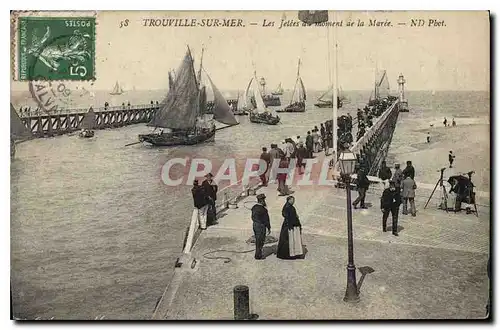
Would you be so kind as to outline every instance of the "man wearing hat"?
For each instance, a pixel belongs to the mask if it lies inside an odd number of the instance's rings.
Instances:
[[[262,252],[265,240],[266,234],[266,228],[269,236],[271,228],[269,216],[265,201],[266,197],[264,194],[257,194],[257,204],[254,205],[251,210],[252,213],[253,229],[255,237],[255,242],[256,246],[255,253],[255,259],[258,260],[264,259]]]
[[[400,167],[400,165],[399,163],[395,163],[394,166],[395,170],[393,175],[392,177],[392,181],[394,181],[395,185],[398,190],[400,190],[402,181],[403,179],[403,172]]]
[[[271,144],[271,149],[269,152],[270,160],[269,165],[270,163],[269,168],[268,183],[273,183],[276,181],[276,177],[274,174],[272,178],[271,175],[272,174],[274,173],[271,170],[275,159],[280,159],[280,153],[278,149],[277,144]]]
[[[216,213],[215,204],[217,197],[218,186],[213,182],[213,175],[210,173],[205,176],[206,179],[203,181],[202,186],[209,206],[207,214],[207,222],[209,225],[215,222]]]
[[[207,213],[209,205],[207,203],[207,199],[205,195],[204,189],[200,186],[198,180],[194,180],[193,184],[192,193],[195,208],[198,210],[198,217],[199,225],[202,230],[206,230],[207,218]]]
[[[392,216],[392,233],[394,236],[398,236],[397,228],[398,220],[399,207],[401,203],[401,197],[400,192],[395,186],[395,182],[391,180],[389,183],[389,188],[384,189],[381,199],[381,210],[383,214],[382,223],[383,228],[383,232],[386,232],[387,219],[390,212]]]

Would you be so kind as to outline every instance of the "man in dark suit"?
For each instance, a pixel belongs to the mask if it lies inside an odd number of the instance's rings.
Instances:
[[[207,224],[210,225],[214,224],[216,216],[216,209],[215,204],[217,197],[218,187],[213,180],[213,175],[210,173],[205,176],[206,179],[203,181],[202,186],[209,206],[208,210],[207,219]]]
[[[357,204],[360,203],[361,208],[366,209],[365,202],[366,192],[369,186],[370,182],[363,169],[361,167],[358,171],[357,176],[356,183],[357,181],[357,186],[358,196],[352,205],[353,205],[355,209],[357,208]]]
[[[398,220],[399,207],[401,203],[401,197],[399,189],[396,189],[395,182],[391,180],[389,184],[389,188],[386,188],[383,192],[381,199],[381,210],[383,214],[382,222],[383,228],[383,232],[386,232],[387,219],[390,212],[392,216],[392,233],[394,236],[398,236],[397,226]]]
[[[198,180],[194,180],[193,184],[192,193],[194,205],[198,212],[198,217],[199,225],[202,230],[206,230],[207,221],[207,217],[208,205],[207,200],[204,189],[198,184]]]
[[[414,180],[415,178],[415,169],[412,164],[412,161],[407,161],[406,163],[407,165],[405,169],[403,170],[403,174],[404,176],[408,176],[412,179]]]
[[[251,210],[252,214],[253,229],[255,237],[255,242],[256,246],[255,253],[255,259],[260,260],[264,259],[263,254],[263,247],[265,242],[266,232],[266,228],[269,236],[271,228],[269,216],[265,201],[266,197],[264,194],[258,194],[257,197],[257,204],[253,206]]]
[[[306,148],[308,152],[308,158],[313,158],[313,147],[314,145],[313,136],[312,136],[310,131],[307,132],[306,141]]]

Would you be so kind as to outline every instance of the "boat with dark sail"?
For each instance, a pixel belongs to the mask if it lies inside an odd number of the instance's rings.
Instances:
[[[11,146],[10,152],[11,158],[15,157],[16,149],[16,144],[30,139],[34,136],[33,135],[30,129],[24,125],[14,107],[11,102],[10,106],[11,110],[10,111],[11,122],[10,127],[10,148]]]
[[[306,91],[302,80],[300,76],[300,66],[301,62],[299,58],[297,73],[297,76],[290,104],[283,109],[276,111],[279,112],[305,112]]]
[[[217,129],[214,122],[215,121],[228,125],[223,128],[239,124],[234,116],[229,105],[215,85],[208,74],[206,74],[214,95],[213,118],[207,119],[206,111],[207,99],[206,86],[202,86],[201,81],[203,51],[201,56],[200,67],[197,78],[194,67],[194,61],[189,46],[168,93],[148,125],[156,130],[152,133],[139,135],[139,141],[148,143],[157,146],[193,145],[214,140]],[[164,133],[164,129],[170,130]]]
[[[257,82],[260,84],[261,88],[261,97],[263,100],[264,104],[266,107],[271,106],[281,106],[281,101],[278,95],[268,94],[266,94],[266,81],[264,77],[261,77],[259,81]],[[255,100],[251,101],[254,102]]]
[[[246,90],[245,95],[250,95],[250,103],[253,109],[249,112],[250,121],[254,123],[266,124],[270,125],[274,125],[278,124],[280,120],[279,116],[268,109],[264,102],[257,83],[257,77],[254,71],[254,77],[250,81]]]
[[[120,95],[124,93],[123,89],[122,88],[119,84],[118,81],[115,84],[115,85],[112,92],[111,91],[110,95]]]
[[[274,95],[279,96],[283,95],[284,90],[282,86],[281,82],[280,82],[276,90],[270,94]]]
[[[330,88],[320,96],[314,106],[320,108],[333,108],[333,96],[332,87],[330,87]],[[338,95],[337,98],[337,107],[338,109],[342,108],[345,99],[342,95],[340,90],[338,88],[337,90]]]
[[[390,87],[388,78],[386,70],[382,70],[381,72],[376,73],[376,77],[374,87],[374,89],[371,94],[368,102],[368,106],[373,106],[381,102],[384,98],[388,98],[390,95]]]
[[[85,115],[82,122],[82,129],[79,133],[79,137],[84,138],[89,138],[94,137],[94,130],[96,120],[96,116],[95,113],[91,107]]]

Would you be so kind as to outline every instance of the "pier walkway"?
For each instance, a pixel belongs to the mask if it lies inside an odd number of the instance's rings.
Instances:
[[[353,210],[354,254],[361,300],[354,305],[343,302],[347,279],[347,224],[346,191],[331,185],[293,186],[295,205],[303,227],[303,242],[307,248],[305,260],[279,260],[275,254],[282,222],[281,210],[287,198],[278,196],[276,184],[258,188],[257,193],[265,193],[271,220],[271,235],[275,240],[264,247],[265,260],[254,260],[254,245],[249,242],[253,234],[250,208],[256,203],[255,194],[238,200],[236,209],[223,208],[218,214],[218,223],[196,234],[193,246],[188,243],[177,263],[173,278],[167,287],[154,312],[153,319],[168,319],[191,320],[198,319],[233,320],[233,287],[246,284],[250,290],[250,312],[258,315],[260,319],[381,319],[484,318],[489,291],[487,272],[490,238],[490,197],[488,192],[476,191],[479,215],[448,212],[438,209],[440,194],[437,190],[426,210],[424,206],[434,189],[433,178],[422,178],[417,176],[417,217],[399,214],[398,237],[382,230],[380,202],[383,186],[376,177],[369,177],[372,184],[367,193],[366,202],[368,209]],[[374,174],[387,154],[397,118],[397,102],[375,121],[373,127],[351,148]],[[323,163],[325,155],[320,153],[316,155],[319,164]],[[332,168],[327,178],[338,177]],[[352,199],[356,198],[357,192],[352,190]],[[388,226],[392,224],[389,217]]]
[[[250,289],[250,312],[258,314],[260,319],[371,319],[436,318],[484,318],[489,289],[486,266],[489,252],[489,198],[486,192],[478,193],[479,218],[472,214],[446,212],[437,209],[438,197],[436,193],[426,210],[422,209],[431,191],[425,184],[419,188],[416,203],[418,212],[416,217],[400,214],[398,238],[382,230],[379,202],[382,188],[375,183],[368,191],[366,200],[369,208],[365,210],[353,210],[354,252],[358,283],[362,281],[359,303],[352,305],[343,302],[346,284],[347,247],[346,192],[342,189],[324,186],[293,186],[297,209],[303,228],[303,239],[307,252],[305,260],[279,260],[275,254],[277,243],[266,244],[264,251],[266,260],[255,260],[253,252],[241,253],[253,249],[255,245],[246,243],[253,234],[249,208],[255,203],[255,196],[250,196],[238,203],[238,208],[219,214],[218,223],[203,232],[192,249],[191,258],[196,260],[195,268],[191,262],[179,269],[182,279],[177,278],[175,291],[170,304],[159,305],[154,318],[183,319],[233,319],[233,286],[246,284]],[[281,210],[286,198],[277,196],[276,184],[257,191],[266,194],[272,229],[271,236],[278,238],[282,222]],[[207,259],[203,255],[216,250],[236,251],[209,253],[207,257],[229,257],[231,262],[225,263],[223,259]],[[365,272],[370,266],[374,271],[362,277],[361,271]],[[358,192],[352,191],[353,199]]]

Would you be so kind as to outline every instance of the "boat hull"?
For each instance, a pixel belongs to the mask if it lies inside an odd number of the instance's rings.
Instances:
[[[241,116],[248,115],[248,112],[245,110],[237,110],[233,112],[234,115],[238,115]]]
[[[283,109],[277,110],[277,112],[305,112],[305,104],[303,103],[299,103],[297,104],[292,104],[288,106]]]
[[[79,133],[79,137],[84,138],[89,138],[93,137],[95,133],[93,132],[95,131],[84,131]]]
[[[146,142],[156,146],[166,146],[189,145],[193,145],[208,142],[214,141],[215,137],[215,128],[209,132],[191,136],[178,134],[179,135],[169,134],[157,134],[153,133],[149,134],[143,134],[139,135],[139,142]]]
[[[333,106],[333,102],[319,102],[314,104],[314,106],[318,108],[332,108]],[[343,104],[343,103],[340,99],[337,104],[337,108],[342,108]]]
[[[284,94],[281,92],[274,92],[272,93],[271,94],[271,95],[276,96],[281,96]]]
[[[277,117],[270,117],[272,116],[265,117],[261,115],[252,113],[250,113],[250,121],[254,123],[264,124],[271,125],[275,125],[279,123],[280,119],[277,115]]]
[[[270,106],[281,106],[281,102],[279,96],[270,95],[266,95],[262,97],[264,105],[267,107]],[[256,104],[255,101],[254,97],[252,97],[252,101],[251,99],[252,104]]]

